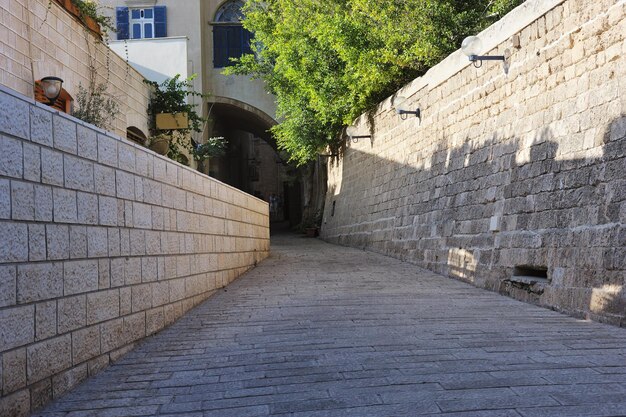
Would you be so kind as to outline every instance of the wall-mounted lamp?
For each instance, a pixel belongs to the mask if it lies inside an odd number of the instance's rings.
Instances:
[[[363,138],[371,138],[371,135],[360,134],[358,129],[356,125],[351,125],[346,128],[346,134],[351,138],[354,143],[358,142],[358,139]]]
[[[44,94],[49,101],[48,105],[53,106],[61,92],[62,88],[63,81],[61,78],[50,76],[40,79],[40,85]]]
[[[462,52],[466,55],[476,68],[480,68],[482,65],[482,61],[488,60],[489,61],[503,61],[505,66],[505,71],[508,67],[508,62],[510,58],[510,53],[508,49],[505,50],[504,55],[493,55],[491,56],[479,55],[482,50],[482,41],[476,36],[469,36],[464,39],[461,46]]]
[[[397,114],[399,114],[402,120],[406,120],[409,114],[413,114],[421,121],[421,112],[420,108],[410,108],[407,104],[407,98],[401,96],[394,99],[394,106]]]

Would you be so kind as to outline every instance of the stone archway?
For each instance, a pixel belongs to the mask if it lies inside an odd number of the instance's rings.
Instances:
[[[265,112],[253,106],[242,101],[226,97],[211,96],[211,101],[207,104],[209,109],[209,117],[222,124],[233,127],[244,127],[257,136],[264,140],[278,153],[277,143],[269,131],[270,128],[277,124],[276,120]]]
[[[211,136],[224,136],[228,142],[228,150],[224,156],[212,158],[209,164],[209,175],[269,202],[271,197],[278,200],[278,209],[274,210],[271,220],[280,221],[293,217],[285,208],[288,202],[300,201],[299,194],[293,190],[293,180],[289,178],[289,168],[278,150],[277,144],[269,129],[278,123],[268,114],[249,104],[230,98],[213,96],[208,104],[211,127],[210,132]]]

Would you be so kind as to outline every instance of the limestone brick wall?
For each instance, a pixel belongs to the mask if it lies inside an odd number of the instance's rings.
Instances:
[[[421,122],[411,115],[404,121],[393,111],[393,97],[380,104],[370,117],[361,117],[356,123],[373,137],[348,143],[342,158],[329,163],[329,184],[321,235],[329,241],[384,253],[475,285],[572,314],[625,326],[626,318],[626,4],[623,0],[561,1],[529,0],[481,35],[488,54],[502,54],[506,47],[513,53],[508,75],[500,62],[484,62],[482,68],[474,68],[459,51],[397,93],[422,110]],[[512,36],[518,35],[520,48],[513,47]]]
[[[108,86],[107,92],[113,96],[120,105],[120,112],[114,121],[111,130],[120,135],[125,136],[127,127],[134,126],[140,129],[147,135],[148,127],[146,111],[149,98],[149,90],[143,82],[143,76],[127,64],[125,60],[110,50],[105,43],[90,32],[72,15],[60,6],[56,1],[42,0],[0,0],[0,85],[10,88],[28,97],[34,97],[34,82],[46,76],[57,76],[64,80],[63,86],[75,100],[79,85],[86,87],[89,81],[90,65],[95,66],[97,83],[105,82]]]
[[[101,369],[133,347],[136,342],[170,324],[184,313],[266,257],[269,252],[269,228],[268,205],[264,202],[125,140],[60,113],[0,86],[0,276],[0,416],[25,415]]]

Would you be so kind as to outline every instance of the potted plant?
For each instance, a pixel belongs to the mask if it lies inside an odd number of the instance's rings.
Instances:
[[[170,136],[166,134],[158,134],[160,135],[152,136],[149,140],[148,147],[155,152],[161,155],[167,155],[169,151],[170,143]]]
[[[315,237],[319,236],[319,232],[322,219],[322,212],[317,212],[317,213],[307,216],[303,219],[299,227],[301,231],[305,233],[307,237]]]
[[[147,80],[143,81],[154,88],[148,108],[148,112],[150,127],[153,131],[160,130],[176,130],[200,132],[205,119],[199,116],[195,110],[196,105],[187,103],[188,97],[205,97],[204,95],[193,90],[192,80],[195,78],[195,74],[184,80],[180,80],[180,74],[161,83]]]
[[[70,13],[75,16],[92,32],[101,37],[103,33],[101,28],[115,32],[116,30],[110,17],[102,14],[99,11],[100,6],[96,0],[56,0],[60,5]]]
[[[319,228],[317,227],[309,227],[305,228],[306,237],[318,237],[319,235]]]
[[[201,132],[206,119],[199,116],[195,109],[196,105],[187,103],[187,98],[196,96],[203,97],[206,96],[193,90],[192,80],[196,75],[184,80],[180,80],[180,75],[175,76],[160,83],[146,80],[144,81],[154,89],[148,106],[149,126],[152,136],[156,137],[164,135],[169,137],[169,147],[166,153],[169,158],[184,164],[188,164],[188,155],[199,161],[222,152],[225,147],[224,138],[211,138],[206,144],[196,145],[191,138],[191,132]]]

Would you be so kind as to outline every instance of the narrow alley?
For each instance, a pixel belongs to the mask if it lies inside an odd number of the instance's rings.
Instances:
[[[177,323],[140,343],[138,347],[119,361],[35,415],[45,417],[182,415],[191,417],[310,416],[384,416],[419,415],[493,417],[522,416],[626,416],[626,329],[580,320],[491,293],[384,256],[291,235],[273,237],[271,257],[180,319]]]

